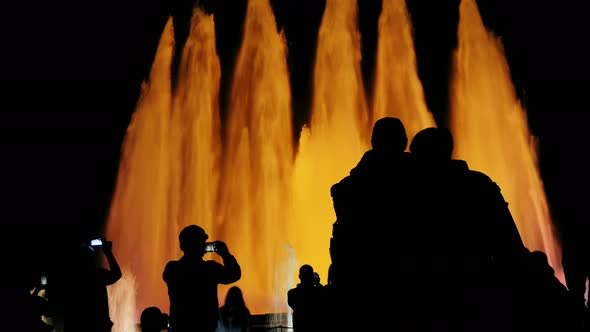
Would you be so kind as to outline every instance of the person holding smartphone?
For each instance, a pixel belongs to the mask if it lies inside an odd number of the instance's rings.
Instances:
[[[108,299],[107,286],[112,285],[122,278],[122,273],[119,265],[112,251],[112,242],[101,239],[96,241],[85,243],[78,248],[72,262],[72,270],[67,278],[69,278],[67,294],[67,300],[64,321],[64,331],[108,332],[112,330],[113,323],[110,318]],[[110,268],[102,267],[96,254],[102,251]]]
[[[241,278],[241,268],[236,259],[229,251],[227,245],[221,241],[215,241],[213,246],[207,246],[208,235],[202,228],[196,225],[189,225],[182,230],[179,235],[180,248],[184,254],[179,260],[174,260],[167,263],[163,272],[163,279],[167,285],[170,303],[170,331],[177,332],[193,331],[212,332],[216,330],[219,317],[218,284],[228,285],[237,281]],[[204,260],[203,256],[208,252],[213,252],[221,256],[223,264],[213,260]]]

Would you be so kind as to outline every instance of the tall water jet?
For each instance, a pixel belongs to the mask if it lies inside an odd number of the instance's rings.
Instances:
[[[224,162],[221,187],[219,224],[222,230],[221,235],[242,266],[242,279],[236,284],[245,290],[244,295],[251,312],[256,313],[287,311],[285,296],[288,285],[283,285],[282,293],[274,298],[270,295],[276,292],[274,281],[275,268],[289,259],[288,250],[283,250],[288,242],[289,227],[294,224],[292,201],[292,182],[293,152],[291,110],[291,99],[284,37],[277,32],[274,15],[268,0],[250,0],[248,5],[241,48],[237,59],[232,86],[229,115],[225,133]],[[228,287],[220,287],[220,293],[224,293]]]
[[[360,66],[361,57],[359,33],[357,23],[357,3],[353,0],[328,0],[320,27],[314,72],[314,86],[310,125],[302,129],[299,149],[295,164],[295,202],[297,227],[293,235],[292,242],[299,261],[313,266],[322,276],[326,276],[330,261],[328,248],[332,224],[335,220],[330,193],[330,187],[348,174],[367,148],[370,129]]]
[[[466,160],[472,168],[488,174],[500,187],[508,203],[524,242],[529,249],[545,252],[558,277],[563,283],[563,273],[560,262],[561,250],[555,235],[542,182],[537,165],[536,150],[533,138],[529,131],[526,113],[516,96],[511,80],[508,66],[501,43],[493,34],[486,30],[479,13],[475,0],[462,0],[460,7],[460,17],[458,35],[458,48],[455,54],[452,103],[450,119],[455,142],[455,153],[456,157]]]
[[[133,314],[118,311],[113,313],[114,322],[138,322],[140,310],[149,306],[157,306],[166,311],[169,305],[165,284],[162,279],[162,272],[167,261],[181,256],[178,246],[178,233],[181,228],[191,223],[197,223],[209,231],[212,236],[217,236],[213,218],[216,184],[217,157],[220,153],[219,129],[217,103],[220,69],[215,50],[215,40],[213,18],[196,9],[193,16],[190,35],[183,51],[181,62],[182,73],[175,94],[171,92],[170,69],[174,44],[171,20],[167,23],[162,34],[148,82],[144,83],[142,93],[126,135],[118,177],[107,226],[107,236],[113,240],[115,253],[124,271],[123,279],[134,278],[136,285],[134,290],[127,282],[118,281],[112,288],[110,300],[135,298],[137,302],[129,305],[137,309]],[[115,324],[114,331],[128,330]],[[111,308],[123,308],[119,303],[112,303]],[[135,296],[122,296],[131,293]]]
[[[221,143],[221,130],[218,101],[221,70],[215,46],[215,34],[213,17],[206,15],[197,8],[193,14],[190,33],[183,50],[170,118],[171,125],[172,171],[170,194],[171,220],[176,222],[176,228],[169,229],[172,233],[169,241],[177,255],[181,255],[177,239],[180,230],[190,224],[198,224],[206,230],[211,238],[218,236],[219,231],[215,218],[217,214],[216,207],[220,174],[222,148]]]
[[[122,280],[109,287],[109,297],[115,331],[121,326],[122,321],[126,327],[130,318],[134,324],[139,313],[134,312],[131,318],[115,308],[124,306],[123,299],[128,299],[127,293],[136,295],[137,288],[153,290],[155,298],[162,287],[161,271],[163,263],[172,253],[165,250],[167,237],[153,228],[168,224],[169,211],[166,203],[170,180],[169,121],[169,111],[172,100],[170,85],[170,67],[173,50],[173,36],[171,19],[164,28],[151,70],[149,81],[143,84],[141,95],[124,140],[117,182],[112,201],[107,228],[107,238],[113,241],[113,251],[121,266],[123,274]],[[153,295],[146,292],[138,292],[134,309],[148,303]],[[137,278],[137,287],[132,289],[125,280]],[[159,301],[156,305],[165,305],[165,301]]]
[[[409,140],[421,129],[428,127],[436,126],[431,112],[427,108],[421,83],[418,77],[416,60],[412,35],[411,21],[408,15],[405,1],[383,1],[381,13],[379,17],[377,55],[375,75],[375,98],[372,113],[372,124],[381,117],[388,116],[400,118],[405,126]]]

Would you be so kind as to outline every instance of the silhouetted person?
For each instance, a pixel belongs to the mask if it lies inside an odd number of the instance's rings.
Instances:
[[[411,253],[419,243],[413,236],[415,232],[410,217],[413,213],[411,188],[412,156],[406,150],[408,141],[404,125],[398,118],[384,117],[374,123],[371,138],[371,149],[364,153],[361,159],[348,176],[332,186],[331,193],[337,220],[334,224],[330,248],[334,273],[342,301],[338,310],[343,311],[341,317],[346,319],[348,327],[368,330],[381,327],[383,323],[378,320],[369,320],[361,317],[388,315],[385,308],[365,305],[394,295],[401,305],[405,306],[407,298],[413,297],[413,286],[400,287],[411,280],[410,276],[398,271],[407,271],[409,266],[415,263]],[[385,283],[370,281],[373,275],[368,273],[373,267],[380,268],[377,279],[389,281]],[[365,234],[368,229],[371,235]]]
[[[346,177],[331,187],[331,193],[337,220],[332,231],[340,233],[340,237],[348,237],[349,232],[356,229],[355,223],[360,223],[369,211],[363,199],[367,191],[373,194],[384,178],[392,174],[395,175],[403,169],[409,158],[409,154],[405,152],[408,141],[404,126],[398,118],[385,117],[376,121],[372,131],[371,144],[372,148],[364,153],[357,166],[351,170],[350,175]],[[358,238],[354,235],[355,244]],[[343,243],[345,239],[337,241]]]
[[[250,312],[245,303],[241,289],[236,286],[232,286],[227,292],[224,304],[220,309],[221,325],[217,332],[250,332],[251,316]]]
[[[208,236],[202,228],[196,225],[189,225],[182,230],[179,235],[180,248],[184,254],[179,260],[169,261],[165,267],[163,274],[163,279],[167,285],[170,302],[170,317],[171,331],[177,332],[194,331],[200,331],[204,332],[215,331],[219,317],[219,305],[217,289],[219,284],[228,284],[238,281],[241,277],[241,269],[235,257],[231,255],[225,243],[221,241],[215,241],[216,252],[223,260],[223,264],[213,260],[204,260],[205,246]]]
[[[318,287],[323,287],[323,285],[321,283],[321,279],[318,273],[316,272],[314,272],[314,285]]]
[[[7,283],[8,287],[3,294],[9,308],[8,313],[2,325],[2,329],[6,331],[48,332],[54,331],[54,327],[42,320],[42,316],[48,316],[49,312],[49,305],[46,299],[40,296],[40,292],[44,289],[44,286],[39,284],[38,277],[32,273],[23,273],[25,274],[2,280]]]
[[[323,286],[323,290],[326,302],[325,309],[327,331],[342,331],[346,326],[346,322],[341,318],[342,310],[340,310],[341,305],[343,302],[341,297],[346,296],[339,290],[337,280],[339,278],[335,275],[336,271],[333,264],[331,264],[328,270],[327,283]]]
[[[314,280],[314,271],[312,266],[308,264],[303,264],[299,270],[299,277],[300,281],[295,288],[290,289],[287,293],[288,304],[292,310],[294,331],[298,332],[319,331],[325,331],[325,326],[327,319],[324,305],[325,301],[324,293],[321,286],[317,286]]]
[[[469,168],[465,161],[451,159],[454,145],[451,133],[447,128],[432,128],[424,128],[416,134],[410,145],[410,151],[415,156],[417,173],[415,180],[420,199],[419,204],[423,206],[415,215],[416,221],[424,226],[423,241],[426,250],[420,255],[425,272],[432,271],[431,277],[438,281],[437,296],[450,299],[434,313],[437,318],[434,327],[444,324],[455,330],[469,331],[475,325],[479,331],[502,330],[513,327],[517,318],[514,314],[518,312],[517,295],[518,282],[512,280],[518,272],[517,266],[523,263],[528,251],[524,245],[512,216],[498,186],[487,175]]]
[[[69,296],[67,299],[64,322],[64,331],[74,331],[101,332],[111,331],[113,323],[110,319],[107,286],[115,284],[122,276],[121,270],[112,250],[112,242],[103,239],[100,246],[81,245],[77,250],[72,273],[66,278],[70,279],[68,292]],[[103,268],[97,261],[96,252],[103,251],[110,269]]]
[[[159,332],[163,330],[168,330],[168,316],[162,312],[158,307],[146,307],[142,312],[140,318],[140,322],[141,332]]]

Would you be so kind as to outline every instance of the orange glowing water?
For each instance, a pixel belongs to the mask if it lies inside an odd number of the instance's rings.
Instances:
[[[529,249],[545,252],[558,277],[563,283],[563,274],[560,262],[561,253],[553,228],[542,182],[538,171],[534,141],[529,131],[526,113],[515,94],[502,46],[497,38],[484,27],[475,0],[463,0],[460,6],[460,19],[453,82],[451,126],[455,139],[455,156],[467,161],[471,168],[482,171],[490,176],[500,187],[508,203],[524,242]]]
[[[288,258],[287,237],[294,222],[292,203],[292,176],[293,154],[291,112],[291,99],[284,37],[277,32],[274,15],[267,0],[251,0],[248,4],[242,44],[237,60],[232,87],[229,117],[225,133],[226,137],[223,157],[224,161],[220,197],[218,228],[220,232],[220,239],[226,241],[242,267],[242,279],[235,284],[243,289],[246,302],[253,313],[286,312],[287,306],[284,297],[288,289],[286,283],[275,285],[275,273],[280,273],[285,282],[289,271],[278,269]],[[276,292],[282,292],[283,298],[270,296]],[[225,294],[227,287],[220,287],[220,294]]]
[[[179,230],[188,224],[197,222],[210,232],[211,237],[216,237],[214,213],[218,177],[220,146],[217,100],[220,72],[220,68],[216,53],[213,19],[196,10],[192,23],[191,34],[183,52],[182,70],[180,78],[183,82],[174,95],[171,91],[170,70],[174,44],[171,21],[168,22],[163,32],[152,68],[148,85],[144,84],[142,94],[127,133],[123,148],[123,154],[107,227],[107,237],[113,240],[113,249],[124,271],[123,279],[108,289],[115,331],[131,331],[143,309],[149,306],[157,306],[166,312],[168,307],[166,286],[161,278],[165,263],[180,256],[177,240]]]
[[[367,147],[369,129],[368,113],[362,81],[360,65],[361,58],[360,47],[360,38],[356,21],[357,17],[356,1],[328,0],[319,31],[314,76],[314,87],[310,125],[302,129],[299,149],[295,164],[295,199],[297,231],[294,235],[293,244],[300,264],[306,263],[311,265],[318,271],[325,282],[330,261],[329,252],[329,242],[332,224],[335,220],[330,193],[330,187],[344,177],[360,158]]]
[[[371,123],[384,116],[391,116],[400,118],[405,126],[409,140],[421,129],[428,127],[436,126],[432,114],[428,111],[423,94],[422,86],[417,74],[416,63],[412,34],[412,29],[406,6],[405,1],[384,1],[382,5],[382,11],[379,19],[376,74],[375,98]]]
[[[287,311],[286,290],[296,284],[298,266],[306,262],[316,268],[325,283],[330,262],[328,247],[334,216],[329,187],[347,174],[368,147],[372,120],[384,116],[399,116],[407,126],[409,139],[421,128],[435,125],[426,108],[422,91],[416,72],[410,24],[403,1],[385,1],[380,19],[374,106],[371,112],[365,100],[360,67],[361,56],[356,0],[328,0],[319,33],[314,74],[314,90],[310,122],[302,131],[297,154],[293,154],[290,92],[283,36],[276,31],[273,15],[267,0],[251,0],[248,5],[242,47],[237,59],[227,124],[220,126],[217,102],[220,70],[216,50],[213,18],[195,11],[191,32],[183,53],[178,89],[174,94],[170,89],[170,66],[174,41],[170,21],[163,32],[152,69],[126,136],[117,184],[106,234],[114,243],[114,250],[124,271],[123,279],[108,289],[115,331],[133,331],[140,312],[147,306],[157,306],[168,312],[168,299],[161,275],[166,261],[180,257],[177,237],[181,228],[193,222],[204,227],[212,239],[224,240],[243,267],[243,278],[235,284],[240,287],[253,314]],[[462,5],[461,44],[457,54],[457,68],[453,123],[458,156],[464,156],[473,167],[489,174],[501,185],[527,244],[546,249],[555,265],[554,239],[548,230],[550,223],[522,112],[512,92],[503,56],[494,38],[486,33],[471,2]],[[495,154],[491,161],[470,153],[478,150],[465,144],[484,146],[484,150]],[[519,163],[494,173],[499,161]],[[224,301],[226,286],[219,288],[219,299]],[[487,132],[487,126],[494,127],[488,137],[476,134]],[[469,4],[472,12],[463,14]],[[501,128],[509,138],[498,134]],[[218,259],[212,254],[207,259]]]

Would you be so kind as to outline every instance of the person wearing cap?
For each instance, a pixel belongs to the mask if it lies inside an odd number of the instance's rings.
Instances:
[[[228,285],[237,281],[241,278],[241,268],[236,259],[229,251],[227,245],[221,241],[215,241],[216,253],[222,257],[223,264],[214,260],[204,260],[206,242],[208,235],[202,228],[196,225],[189,225],[182,230],[179,235],[180,248],[183,252],[181,259],[169,261],[166,265],[163,274],[163,279],[167,285],[170,304],[170,330],[174,332],[195,331],[212,332],[216,330],[219,313],[218,284]]]

